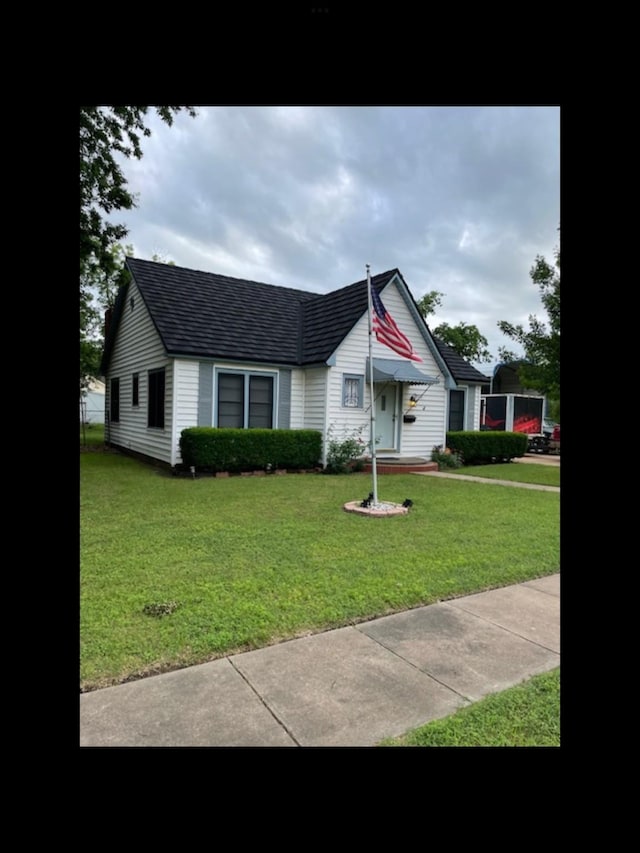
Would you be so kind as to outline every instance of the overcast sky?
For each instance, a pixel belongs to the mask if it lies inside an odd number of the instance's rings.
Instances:
[[[180,266],[317,292],[328,292],[365,278],[368,262],[372,275],[398,267],[415,299],[434,289],[444,294],[441,308],[427,319],[431,329],[443,322],[475,324],[488,341],[494,362],[477,366],[488,375],[497,361],[497,347],[518,348],[496,328],[499,319],[527,325],[529,314],[547,319],[529,272],[539,253],[551,263],[560,239],[560,107],[552,106],[231,107],[199,106],[196,119],[180,113],[170,128],[153,115],[148,123],[153,135],[143,140],[143,159],[123,161],[123,171],[139,207],[111,218],[130,228],[125,243],[133,245],[135,257],[146,259],[157,253]]]

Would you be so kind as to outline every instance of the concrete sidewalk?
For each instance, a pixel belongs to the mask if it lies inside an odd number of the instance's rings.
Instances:
[[[504,480],[461,474],[456,472],[434,471],[426,471],[424,472],[410,472],[420,476],[427,476],[437,478],[448,478],[468,481],[471,482],[481,483],[534,490],[539,490],[560,493],[560,487]]]
[[[552,669],[560,665],[560,574],[428,606],[253,651],[80,696],[80,746],[85,747],[367,747],[464,707],[488,694],[508,688],[533,675]]]
[[[456,470],[450,471],[421,471],[411,472],[423,476],[458,479],[469,481],[511,487],[554,492],[560,493],[560,486],[555,486],[541,485],[522,482],[467,475],[460,473]],[[511,464],[530,463],[539,463],[553,465],[560,467],[560,456],[546,456],[539,454],[530,454],[523,457],[518,458]]]

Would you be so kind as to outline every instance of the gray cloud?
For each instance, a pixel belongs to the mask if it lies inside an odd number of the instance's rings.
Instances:
[[[428,320],[432,327],[442,322],[476,324],[496,357],[498,345],[513,345],[497,330],[497,320],[526,323],[530,313],[545,317],[529,272],[538,253],[550,260],[559,241],[559,107],[430,107],[200,107],[197,119],[180,114],[171,129],[153,117],[142,160],[123,162],[130,189],[139,195],[138,209],[112,218],[129,226],[128,241],[141,259],[160,252],[183,266],[322,292],[363,279],[367,262],[374,273],[398,266],[416,299],[431,289],[444,292],[443,307]]]

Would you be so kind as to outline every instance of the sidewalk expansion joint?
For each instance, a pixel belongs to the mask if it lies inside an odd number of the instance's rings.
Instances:
[[[459,605],[451,603],[458,600],[454,599],[441,603],[451,606],[455,606],[459,609],[500,629],[514,636],[529,642],[558,656],[560,660],[560,653],[555,649],[548,646],[541,642],[531,638],[503,625],[485,616],[480,615],[474,611],[465,608]]]
[[[461,698],[470,704],[475,700],[458,691],[445,682],[441,680],[431,673],[421,668],[411,661],[404,657],[395,650],[389,647],[379,640],[370,636],[363,631],[359,631],[363,635],[392,654],[404,663],[410,666],[421,675],[431,679],[443,687]],[[356,630],[359,630],[357,625],[355,625]]]
[[[240,676],[257,698],[262,705],[273,718],[284,730],[293,741],[296,746],[300,747],[302,746],[287,726],[278,716],[258,692],[242,671],[237,668],[231,658],[227,657],[227,660],[235,671]]]

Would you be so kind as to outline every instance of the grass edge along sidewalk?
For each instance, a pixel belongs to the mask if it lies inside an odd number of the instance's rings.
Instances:
[[[536,675],[504,691],[486,696],[469,706],[461,709],[454,714],[432,722],[412,730],[399,737],[383,739],[377,746],[468,747],[505,747],[538,746],[555,747],[560,746],[560,667],[544,673]]]

